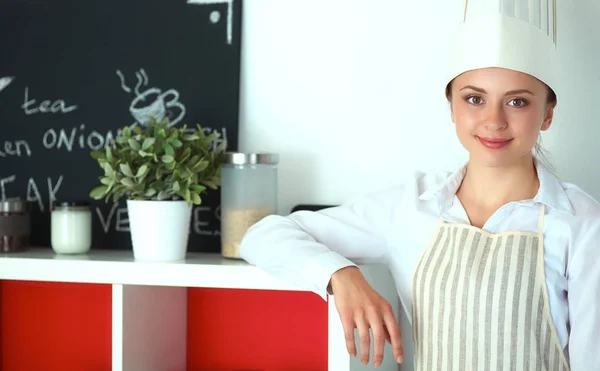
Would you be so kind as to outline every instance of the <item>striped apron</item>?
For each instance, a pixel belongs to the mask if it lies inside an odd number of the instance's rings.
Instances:
[[[471,225],[448,223],[441,219],[427,247],[423,252],[413,274],[411,290],[415,371],[461,370],[520,370],[569,371],[569,365],[561,347],[550,312],[544,269],[543,236],[544,205],[540,212],[538,232],[509,232],[492,234]]]

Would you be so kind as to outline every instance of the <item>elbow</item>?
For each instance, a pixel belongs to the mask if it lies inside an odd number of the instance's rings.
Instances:
[[[262,265],[263,261],[264,260],[269,258],[268,247],[273,245],[274,234],[282,224],[285,224],[285,217],[277,215],[269,215],[249,227],[241,239],[239,251],[241,258],[247,262],[254,265]]]

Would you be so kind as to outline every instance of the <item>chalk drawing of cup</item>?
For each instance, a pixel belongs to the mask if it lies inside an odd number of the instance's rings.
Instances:
[[[153,117],[160,122],[163,118],[168,117],[170,121],[170,126],[173,126],[180,122],[185,114],[185,106],[179,102],[179,94],[174,88],[164,92],[157,88],[150,88],[137,96],[131,103],[129,108],[132,115],[140,125],[146,126],[150,119]],[[179,115],[175,116],[175,112],[179,111]],[[175,107],[175,111],[170,109]]]

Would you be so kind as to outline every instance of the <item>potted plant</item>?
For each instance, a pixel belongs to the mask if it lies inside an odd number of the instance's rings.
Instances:
[[[226,143],[215,146],[220,134],[215,132],[207,136],[198,124],[196,130],[189,131],[185,125],[181,128],[169,127],[169,120],[166,118],[159,122],[152,118],[145,127],[123,128],[113,144],[92,152],[91,156],[97,161],[104,174],[99,177],[101,184],[90,192],[91,199],[108,201],[112,195],[113,203],[126,196],[133,251],[135,260],[168,261],[184,259],[187,249],[192,206],[201,204],[203,194],[209,189],[217,190],[220,186],[221,160]]]

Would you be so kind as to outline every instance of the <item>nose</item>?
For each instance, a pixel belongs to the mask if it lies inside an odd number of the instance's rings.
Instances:
[[[488,105],[486,112],[485,121],[485,125],[488,130],[493,131],[500,131],[505,129],[508,125],[505,112],[504,112],[502,104],[495,104],[493,105]]]

